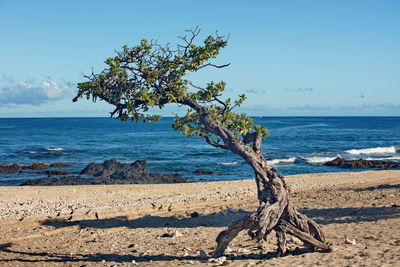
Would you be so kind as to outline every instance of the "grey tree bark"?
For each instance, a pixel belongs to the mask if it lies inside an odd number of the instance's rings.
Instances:
[[[227,149],[240,156],[252,167],[255,173],[255,179],[257,187],[259,204],[257,211],[237,221],[219,234],[216,240],[217,246],[214,252],[215,258],[223,255],[228,245],[241,231],[246,230],[251,238],[258,240],[267,240],[267,237],[273,229],[276,232],[278,243],[277,243],[279,256],[284,256],[287,252],[287,235],[289,234],[298,238],[304,242],[305,246],[327,252],[331,251],[332,247],[326,244],[324,235],[320,226],[311,219],[297,211],[291,203],[289,199],[289,189],[285,182],[284,177],[276,172],[277,171],[269,166],[261,151],[262,137],[260,133],[252,133],[240,139],[229,131],[216,123],[208,113],[207,107],[203,106],[192,100],[189,100],[183,103],[189,106],[198,113],[201,121],[208,131],[220,137],[224,142],[225,146],[214,145],[221,148]],[[246,145],[251,143],[251,147]]]

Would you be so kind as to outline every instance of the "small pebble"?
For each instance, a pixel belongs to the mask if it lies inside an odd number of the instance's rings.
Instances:
[[[222,256],[218,258],[212,258],[208,259],[208,262],[222,264],[226,261],[226,257],[224,256]]]
[[[181,237],[184,235],[182,233],[177,230],[172,234],[172,237]]]
[[[346,237],[345,239],[345,243],[348,244],[355,245],[356,244],[356,240],[354,239],[350,239]]]
[[[205,251],[204,250],[200,250],[199,253],[200,258],[208,258],[208,257]]]
[[[193,218],[195,218],[199,217],[199,213],[198,212],[194,212],[189,215]]]

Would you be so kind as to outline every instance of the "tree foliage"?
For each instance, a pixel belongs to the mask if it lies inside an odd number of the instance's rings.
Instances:
[[[254,124],[254,120],[243,113],[238,114],[232,111],[246,100],[246,96],[242,93],[236,100],[228,99],[220,99],[226,87],[226,83],[222,81],[218,82],[211,81],[205,86],[195,85],[188,77],[191,73],[196,72],[208,67],[221,68],[229,66],[229,64],[217,65],[210,61],[219,55],[221,49],[227,46],[227,38],[218,34],[208,36],[202,43],[197,44],[196,39],[200,32],[200,28],[188,31],[187,35],[180,38],[181,42],[173,49],[168,45],[161,45],[153,41],[141,40],[140,44],[132,47],[123,46],[121,51],[116,52],[116,56],[105,59],[107,66],[101,73],[85,76],[87,81],[78,83],[78,93],[74,100],[75,102],[80,96],[95,101],[99,99],[108,102],[116,107],[110,114],[122,120],[126,120],[154,122],[160,119],[160,116],[147,114],[151,107],[157,107],[161,109],[166,105],[173,103],[181,105],[187,105],[188,101],[194,101],[205,107],[215,122],[227,129],[235,136],[244,140],[245,136],[257,132],[265,136],[269,133],[265,128]],[[172,128],[188,136],[202,136],[209,144],[222,148],[226,147],[215,133],[202,124],[198,113],[190,107],[185,116],[175,118]]]

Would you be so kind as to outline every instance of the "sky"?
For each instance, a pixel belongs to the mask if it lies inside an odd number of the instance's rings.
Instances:
[[[256,116],[400,116],[400,1],[383,0],[287,1],[208,1],[160,1],[153,0],[141,1],[80,1],[76,0],[56,1],[41,1],[0,0],[0,117],[76,117],[107,116],[113,108],[105,103],[81,100],[74,104],[71,100],[76,93],[76,84],[85,80],[83,75],[101,71],[105,67],[104,60],[112,55],[124,45],[132,46],[138,44],[142,38],[157,40],[161,43],[176,44],[186,30],[198,26],[202,30],[199,40],[216,32],[229,36],[229,44],[214,62],[219,63],[232,63],[228,68],[207,70],[193,77],[200,84],[222,80],[227,82],[226,96],[231,97],[245,92],[248,98],[239,111]],[[164,117],[180,111],[178,107],[171,106],[160,112]]]

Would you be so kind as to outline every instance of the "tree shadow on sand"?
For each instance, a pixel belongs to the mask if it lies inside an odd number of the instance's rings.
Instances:
[[[161,228],[165,227],[178,228],[213,227],[226,227],[230,225],[235,221],[240,219],[249,214],[249,212],[242,210],[234,210],[229,208],[223,211],[207,214],[196,214],[199,216],[190,216],[182,218],[175,216],[166,216],[166,217],[151,215],[148,214],[142,217],[131,220],[126,216],[121,216],[110,218],[98,218],[86,219],[70,221],[60,218],[52,218],[42,221],[41,224],[58,228],[73,226],[78,225],[82,228],[110,228],[125,227],[134,229],[137,228]],[[320,224],[344,223],[361,222],[371,222],[380,220],[396,218],[400,217],[400,208],[398,205],[390,207],[333,208],[319,209],[301,209],[301,212],[310,217]],[[362,188],[344,188],[339,190],[349,190],[358,192],[365,191],[369,191],[389,189],[400,189],[400,184],[392,185],[384,184],[384,185]]]
[[[102,261],[111,262],[130,262],[134,261],[138,263],[151,262],[155,264],[158,262],[181,261],[190,261],[207,262],[207,258],[203,258],[199,256],[181,256],[161,254],[159,255],[154,255],[136,256],[130,255],[108,254],[101,253],[89,254],[78,253],[73,255],[61,253],[33,252],[19,251],[13,248],[11,243],[0,244],[0,252],[9,254],[16,258],[6,258],[0,259],[0,262],[14,262],[35,263],[40,262],[44,263],[69,262],[104,262]],[[243,255],[226,254],[228,260],[239,260],[254,259],[267,260],[278,256],[277,252],[269,252],[264,254],[256,253],[243,254]],[[299,249],[292,253],[298,255],[311,252],[312,250],[305,248]],[[22,256],[27,256],[31,258],[18,258]]]
[[[134,229],[135,228],[161,228],[165,227],[180,228],[211,227],[226,227],[235,221],[247,215],[248,213],[244,211],[235,211],[228,209],[222,212],[213,213],[205,215],[199,215],[194,218],[190,217],[179,218],[176,216],[172,216],[164,217],[160,216],[146,215],[137,219],[129,220],[127,216],[120,216],[111,218],[99,219],[85,219],[77,221],[67,221],[63,219],[48,219],[41,222],[41,224],[58,228],[78,225],[82,228],[92,227],[93,228],[108,228],[125,227]]]
[[[67,221],[63,219],[47,219],[40,224],[57,228],[68,227],[77,225],[81,228],[97,228],[101,229],[112,228],[125,227],[133,229],[138,228],[161,228],[165,227],[176,228],[215,227],[226,227],[235,221],[240,219],[248,214],[248,212],[242,211],[233,211],[229,209],[222,212],[203,215],[194,218],[190,217],[184,218],[179,218],[175,216],[164,217],[160,216],[146,215],[136,219],[130,220],[125,216],[120,216],[111,218],[99,219],[85,219],[77,221]],[[318,209],[305,209],[301,211],[321,224],[325,225],[335,223],[370,222],[387,219],[400,218],[400,207],[362,207],[360,208],[340,208]]]
[[[341,208],[321,209],[303,210],[302,212],[313,219],[320,224],[326,225],[335,223],[336,224],[346,223],[363,222],[372,222],[380,220],[399,218],[400,216],[400,207],[362,207],[360,208]]]
[[[394,185],[388,184],[381,184],[383,185],[374,186],[363,188],[346,188],[340,189],[345,191],[347,190],[356,191],[354,192],[371,191],[385,189],[400,189],[400,184],[392,184]]]
[[[400,217],[400,205],[394,205],[390,207],[371,207],[349,208],[341,208],[319,209],[312,209],[302,210],[306,215],[311,217],[320,224],[344,223],[363,222],[372,222],[380,220],[388,219],[392,219]],[[396,184],[392,185],[388,184],[384,184],[382,185],[374,186],[362,188],[343,188],[338,190],[345,191],[352,191],[357,192],[374,191],[381,190],[400,189],[400,184]]]

